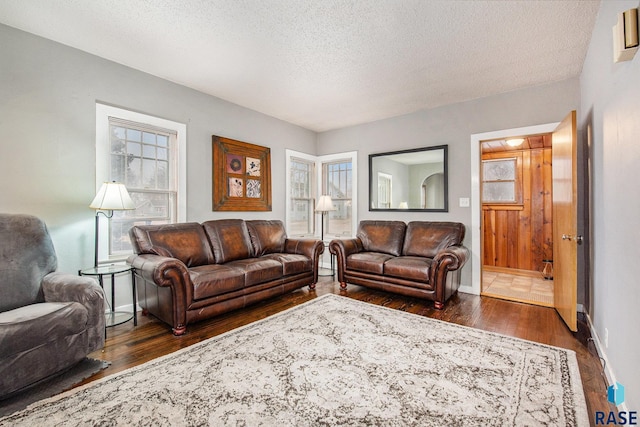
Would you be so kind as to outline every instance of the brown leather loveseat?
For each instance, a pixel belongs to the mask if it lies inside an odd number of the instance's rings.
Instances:
[[[187,324],[212,317],[308,285],[312,290],[317,282],[319,257],[325,248],[320,240],[304,240],[288,239],[282,221],[228,219],[207,221],[201,224],[195,222],[164,225],[133,226],[129,232],[135,253],[127,261],[135,270],[139,303],[142,308],[170,325],[175,335],[185,334]]]
[[[442,309],[445,303],[457,290],[460,284],[460,272],[469,255],[468,249],[462,245],[465,233],[465,225],[455,222],[440,222],[414,221],[407,224],[401,221],[361,221],[355,239],[343,240],[333,240],[329,246],[331,253],[337,256],[338,278],[341,288],[346,288],[347,283],[351,283],[408,296],[433,300],[436,309]]]

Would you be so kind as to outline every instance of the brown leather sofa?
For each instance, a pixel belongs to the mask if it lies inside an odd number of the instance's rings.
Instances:
[[[228,219],[207,221],[201,224],[195,222],[165,225],[133,226],[129,232],[135,253],[127,261],[134,269],[137,281],[138,302],[142,308],[172,326],[172,330],[175,335],[185,334],[187,324],[212,317],[308,285],[312,290],[317,282],[319,257],[325,248],[320,240],[304,240],[288,239],[282,221]]]
[[[442,309],[445,303],[457,290],[460,284],[460,272],[469,255],[468,249],[462,245],[465,233],[465,225],[455,222],[438,222],[416,221],[407,224],[401,221],[360,221],[355,239],[341,240],[334,240],[329,244],[330,252],[337,256],[338,280],[343,289],[350,283],[409,296],[433,300],[436,309]]]

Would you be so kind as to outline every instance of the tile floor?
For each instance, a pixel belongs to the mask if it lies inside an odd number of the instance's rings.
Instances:
[[[507,269],[495,269],[484,266],[482,274],[482,295],[549,307],[553,307],[553,280],[544,280],[539,272]]]

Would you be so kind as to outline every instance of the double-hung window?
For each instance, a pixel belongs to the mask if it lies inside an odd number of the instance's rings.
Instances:
[[[325,217],[324,233],[326,238],[352,236],[355,232],[357,220],[357,191],[356,178],[357,152],[342,153],[322,156],[315,156],[286,149],[286,162],[287,174],[286,191],[287,195],[286,204],[286,225],[288,234],[293,237],[319,237],[321,228],[319,222]],[[323,195],[329,195],[332,199],[335,210],[330,212],[324,217],[315,211],[317,200]]]
[[[185,179],[184,174],[186,127],[182,124],[104,105],[97,103],[97,188],[103,181],[116,181],[125,184],[136,208],[129,211],[115,211],[112,218],[107,222],[103,221],[101,233],[100,248],[101,260],[115,260],[124,258],[131,253],[131,244],[129,238],[129,230],[133,225],[174,223],[185,219]]]
[[[352,209],[353,205],[353,161],[349,158],[344,158],[323,163],[323,178],[322,193],[331,196],[335,210],[328,212],[328,220],[325,233],[326,235],[341,236],[351,236],[353,233],[352,221],[353,217]]]
[[[311,159],[293,155],[288,158],[289,171],[289,175],[288,209],[288,232],[291,236],[300,237],[306,237],[313,236],[314,232],[314,205],[315,183],[315,162]]]

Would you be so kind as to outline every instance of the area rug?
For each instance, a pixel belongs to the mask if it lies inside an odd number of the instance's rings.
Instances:
[[[326,295],[254,323],[33,405],[25,410],[0,420],[0,425],[133,425],[200,426],[204,425],[289,426],[345,425],[426,426],[460,425],[499,426],[531,425],[588,426],[589,422],[575,354],[570,351],[439,321],[335,295]]]
[[[110,362],[87,357],[69,369],[47,380],[41,382],[25,390],[0,401],[0,417],[7,415],[22,409],[33,403],[60,393],[68,389],[101,370],[106,369],[110,364]]]

